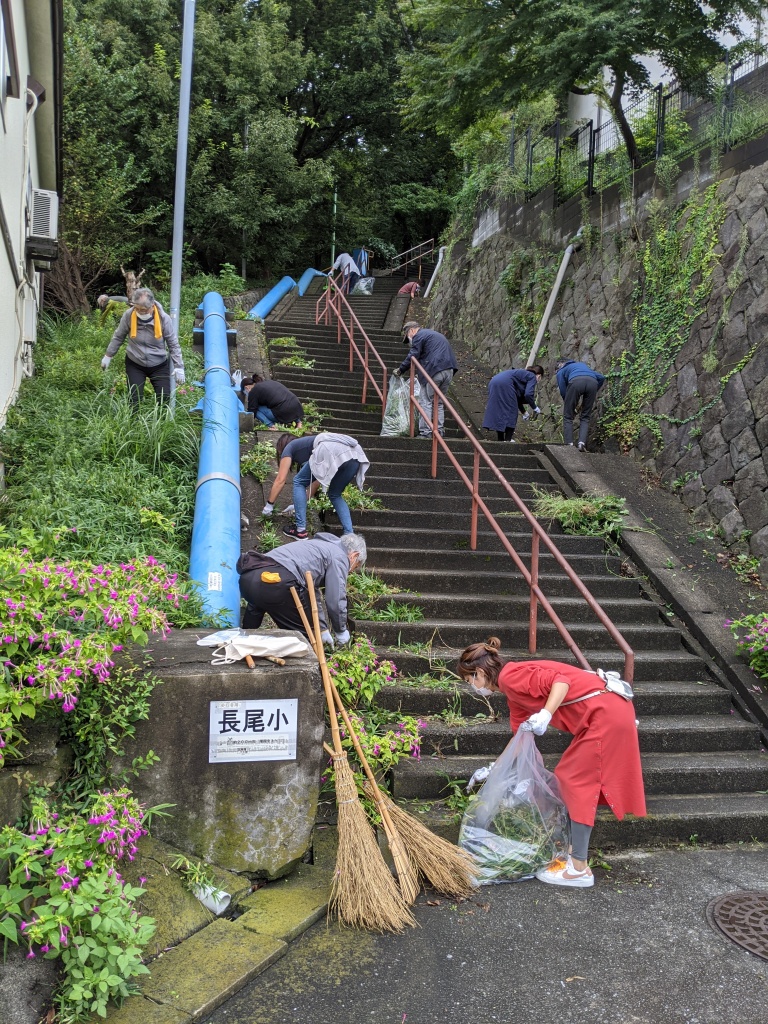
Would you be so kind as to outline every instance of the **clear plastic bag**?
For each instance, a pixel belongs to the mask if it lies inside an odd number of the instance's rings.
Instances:
[[[373,277],[362,277],[356,283],[351,293],[353,295],[372,295],[373,293],[375,278]]]
[[[567,853],[569,840],[569,819],[555,776],[545,768],[532,733],[518,730],[497,761],[479,793],[470,799],[461,826],[459,845],[473,856],[478,868],[477,877],[480,885],[531,877],[557,857]]]
[[[409,434],[409,393],[410,385],[409,378],[403,378],[393,375],[390,378],[386,404],[380,436],[391,437]],[[418,399],[420,392],[420,386],[418,380],[414,380],[414,395]]]

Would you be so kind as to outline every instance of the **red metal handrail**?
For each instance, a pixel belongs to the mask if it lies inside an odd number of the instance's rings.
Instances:
[[[442,447],[459,476],[472,495],[472,506],[470,532],[470,549],[477,550],[478,511],[482,512],[528,585],[530,592],[529,623],[529,653],[534,654],[537,649],[538,604],[542,606],[577,661],[583,668],[590,669],[590,664],[539,586],[539,551],[541,540],[624,655],[624,678],[631,683],[634,677],[634,652],[620,632],[512,487],[487,453],[468,429],[460,416],[420,363],[411,357],[409,404],[410,436],[414,436],[414,411],[418,411],[427,421],[430,417],[414,396],[414,379],[417,369],[434,390],[431,420],[432,426],[432,445],[431,476],[437,478],[438,444]],[[342,328],[350,342],[349,369],[353,370],[353,352],[359,358],[364,370],[361,404],[366,404],[367,384],[370,379],[382,404],[382,415],[386,405],[387,383],[387,368],[334,279],[329,279],[325,310],[320,312],[320,299],[316,305],[316,324],[322,316],[328,325],[332,311],[337,317],[337,340],[340,344]],[[505,489],[531,527],[531,567],[530,572],[479,494],[479,476],[481,458]],[[442,402],[446,412],[451,415],[473,447],[473,480],[469,479],[438,430],[438,401]],[[383,371],[383,387],[379,388],[369,368],[369,351],[373,354]],[[363,358],[354,339],[355,325],[364,341],[365,353]],[[350,323],[348,328],[342,317],[342,302],[349,312]]]
[[[407,268],[409,264],[418,261],[419,263],[419,278],[421,275],[421,261],[423,256],[430,255],[434,252],[435,242],[434,237],[408,249],[394,257],[392,268],[394,270],[403,268]],[[408,257],[404,261],[403,257]]]
[[[431,474],[434,479],[437,475],[438,444],[442,447],[454,468],[472,495],[472,505],[470,535],[470,549],[476,551],[478,510],[482,511],[485,517],[530,587],[529,642],[529,653],[536,653],[537,641],[537,605],[540,603],[581,666],[590,669],[589,663],[539,586],[539,544],[542,540],[545,545],[624,655],[624,678],[630,683],[634,676],[634,653],[631,647],[519,496],[464,423],[460,416],[420,363],[415,358],[411,358],[409,417],[411,438],[414,436],[414,409],[426,420],[431,419],[414,394],[414,378],[417,371],[434,390],[431,421],[432,431],[432,451]],[[530,572],[479,494],[479,472],[481,458],[505,489],[531,527],[531,569]],[[446,412],[452,416],[474,449],[473,479],[469,479],[438,430],[438,401],[442,402]]]
[[[367,389],[369,380],[382,404],[382,417],[386,406],[388,379],[388,370],[351,307],[344,292],[340,289],[336,279],[329,277],[327,291],[316,302],[316,325],[323,319],[325,324],[329,326],[331,311],[336,315],[337,329],[337,344],[341,342],[342,330],[349,340],[349,372],[353,371],[355,354],[360,361],[363,371],[363,382],[361,404],[365,405],[367,401]],[[369,354],[372,354],[382,371],[382,384],[380,388],[371,370]],[[355,340],[355,327],[364,345],[364,354],[362,354]],[[349,314],[349,326],[343,321],[343,306]],[[325,297],[324,310],[319,308]]]

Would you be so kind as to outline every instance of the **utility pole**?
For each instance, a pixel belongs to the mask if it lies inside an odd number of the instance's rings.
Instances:
[[[241,276],[244,282],[246,281],[247,273],[246,256],[247,230],[244,226],[242,236]],[[248,123],[246,120],[244,128],[244,151],[247,158],[248,150],[249,122]]]
[[[178,335],[183,252],[184,216],[191,85],[196,0],[185,0],[184,7],[180,89],[175,188],[170,299],[169,314]],[[171,373],[171,382],[172,394],[174,389],[174,377]]]
[[[337,186],[334,184],[333,202],[332,225],[331,256],[331,268],[335,262],[336,234],[337,202]]]

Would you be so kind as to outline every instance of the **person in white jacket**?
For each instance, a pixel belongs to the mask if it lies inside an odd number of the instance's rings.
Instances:
[[[271,515],[278,497],[288,479],[291,468],[295,463],[300,467],[294,478],[293,489],[295,524],[284,529],[284,535],[298,539],[307,539],[306,521],[308,496],[312,496],[321,485],[325,491],[337,514],[342,527],[342,535],[354,533],[349,507],[343,496],[344,488],[354,480],[362,491],[365,475],[370,463],[358,441],[348,435],[324,432],[295,439],[290,433],[281,434],[276,443],[276,452],[279,469],[262,514],[267,516]]]

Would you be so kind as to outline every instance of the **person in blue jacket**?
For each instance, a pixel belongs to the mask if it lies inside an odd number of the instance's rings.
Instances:
[[[404,334],[403,343],[411,343],[408,354],[398,369],[393,372],[400,377],[410,366],[411,359],[415,357],[440,391],[444,394],[458,370],[456,357],[447,338],[437,331],[421,328],[417,322],[411,321],[404,324],[403,330]],[[430,420],[425,420],[420,414],[419,421],[419,437],[432,438],[432,424],[431,420],[434,392],[432,385],[426,380],[421,372],[416,372],[423,390],[420,403],[430,414]],[[444,407],[442,401],[438,400],[438,431],[441,437],[444,433]]]
[[[563,432],[565,444],[573,447],[573,420],[577,406],[581,403],[579,430],[578,450],[585,452],[590,416],[599,390],[605,382],[605,377],[584,363],[571,360],[565,360],[558,363],[556,377],[559,390],[564,402]]]
[[[526,369],[510,369],[496,374],[488,384],[488,400],[482,425],[484,429],[495,430],[499,441],[514,442],[514,435],[519,413],[523,412],[523,418],[527,419],[530,413],[524,411],[527,404],[537,415],[540,411],[535,400],[535,389],[543,374],[543,368],[538,364]]]

